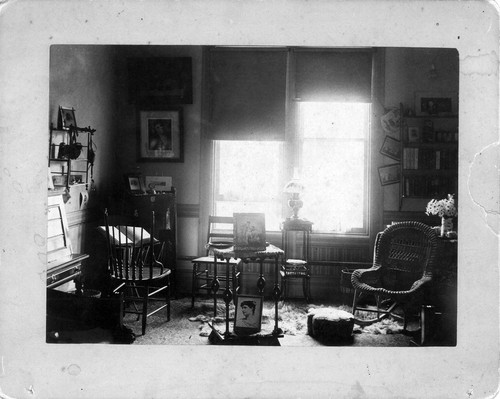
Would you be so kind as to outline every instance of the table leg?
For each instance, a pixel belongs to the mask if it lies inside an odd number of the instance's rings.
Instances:
[[[231,301],[233,297],[232,290],[231,292],[230,285],[230,269],[231,267],[230,263],[230,259],[228,257],[226,267],[226,286],[223,295],[223,299],[225,303],[226,307],[226,330],[224,334],[225,338],[229,337],[230,333],[229,328],[229,317],[230,309],[229,309]]]
[[[259,290],[259,294],[262,296],[263,296],[264,290],[266,283],[263,273],[263,264],[264,260],[265,259],[261,258],[259,260],[259,277],[257,282],[257,286]]]
[[[217,291],[218,291],[220,287],[220,283],[218,279],[217,272],[217,257],[214,257],[214,274],[211,287],[213,293],[214,311],[214,319],[217,315]]]
[[[281,296],[281,292],[279,284],[279,260],[277,255],[275,258],[275,282],[274,284],[273,295],[275,303],[275,326],[273,332],[274,335],[278,335],[282,334],[282,330],[278,327],[278,303]]]

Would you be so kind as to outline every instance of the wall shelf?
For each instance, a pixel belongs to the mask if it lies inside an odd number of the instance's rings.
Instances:
[[[50,173],[54,187],[54,191],[69,191],[71,187],[79,187],[83,186],[88,190],[88,185],[92,178],[92,165],[90,153],[92,152],[92,137],[95,131],[89,127],[85,128],[71,127],[68,129],[56,129],[52,123],[50,127],[49,144],[49,167]]]

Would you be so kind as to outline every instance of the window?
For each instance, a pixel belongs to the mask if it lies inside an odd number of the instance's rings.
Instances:
[[[373,53],[370,49],[311,49],[307,48],[279,49],[216,49],[211,50],[209,81],[210,86],[209,125],[206,136],[215,144],[213,161],[212,212],[218,215],[230,215],[235,212],[265,212],[267,231],[278,231],[281,220],[291,215],[283,188],[296,169],[307,190],[302,195],[304,205],[298,215],[312,221],[315,232],[350,234],[368,234],[368,229],[370,121],[371,112]]]
[[[298,106],[299,126],[299,149],[302,164],[300,176],[306,188],[305,192],[302,196],[305,204],[300,214],[314,222],[314,229],[318,231],[349,233],[367,232],[367,214],[368,196],[367,180],[370,103],[300,102]]]
[[[266,230],[275,231],[279,230],[279,225],[282,219],[282,175],[283,146],[282,142],[260,141],[215,140],[215,147],[214,211],[215,215],[230,216],[235,212],[261,212],[266,214]]]
[[[299,155],[301,165],[299,176],[307,188],[302,197],[305,203],[299,214],[314,222],[314,230],[322,232],[349,233],[365,233],[367,229],[368,188],[367,183],[369,126],[370,104],[364,103],[302,102],[298,105],[299,124],[297,146],[292,152]],[[284,161],[283,146],[282,142],[216,140],[215,146],[214,212],[218,215],[230,215],[234,212],[262,212],[266,214],[266,230],[279,230],[279,222],[291,212],[286,206],[282,189],[285,183],[282,173]],[[298,166],[289,161],[290,169]]]

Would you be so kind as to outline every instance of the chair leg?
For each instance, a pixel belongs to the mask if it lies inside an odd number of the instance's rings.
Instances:
[[[145,335],[147,318],[148,299],[149,297],[149,284],[144,287],[145,292],[144,293],[143,299],[142,318],[142,335]]]
[[[191,307],[194,308],[195,298],[196,293],[197,289],[197,281],[196,277],[198,269],[198,265],[195,263],[193,264],[192,275],[192,302]]]
[[[354,316],[357,308],[356,304],[357,305],[358,296],[358,292],[355,288],[353,296],[352,315],[353,314]]]
[[[167,321],[170,321],[171,313],[171,304],[170,300],[171,288],[170,278],[171,277],[167,276],[166,281],[167,287],[165,291],[166,291],[166,295],[167,311]]]

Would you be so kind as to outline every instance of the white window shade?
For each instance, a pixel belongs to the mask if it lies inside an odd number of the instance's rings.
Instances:
[[[363,102],[367,103],[371,101],[372,50],[351,50],[347,51],[337,50],[320,51],[296,50],[295,55],[295,98],[299,101],[323,101],[346,102]]]
[[[254,140],[283,141],[285,136],[286,73],[287,65],[287,51],[283,49],[279,50],[269,49],[254,50],[214,49],[210,53],[210,122],[208,132],[209,138],[217,140]]]

